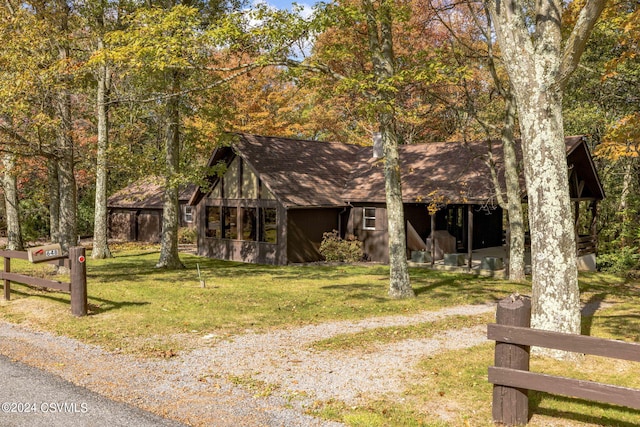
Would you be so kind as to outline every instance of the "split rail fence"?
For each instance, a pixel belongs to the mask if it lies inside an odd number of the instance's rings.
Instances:
[[[29,260],[28,252],[24,251],[12,251],[4,250],[0,251],[0,257],[4,257],[4,267],[0,274],[0,281],[2,281],[4,286],[4,300],[10,300],[11,286],[11,282],[14,282],[42,288],[48,288],[70,293],[71,302],[71,311],[74,316],[85,316],[87,313],[87,302],[86,259],[84,247],[71,247],[67,256],[42,261],[40,262],[68,268],[70,271],[70,282],[62,282],[53,280],[30,276],[23,274],[11,272],[11,259],[16,259]]]
[[[531,303],[529,297],[513,296],[499,301],[496,316],[496,324],[488,324],[488,339],[496,341],[494,367],[489,367],[488,380],[494,385],[492,414],[494,423],[509,426],[524,425],[528,423],[528,391],[532,390],[632,408],[640,410],[640,390],[595,382],[548,375],[529,371],[530,347],[533,346],[631,361],[640,362],[640,344],[617,341],[586,336],[530,329]]]

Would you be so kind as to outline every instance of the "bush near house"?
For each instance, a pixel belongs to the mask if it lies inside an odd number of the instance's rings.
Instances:
[[[324,257],[326,261],[333,262],[354,262],[361,261],[363,258],[362,242],[358,240],[354,235],[348,235],[344,240],[340,237],[337,230],[323,233],[323,240],[320,246],[319,251]]]

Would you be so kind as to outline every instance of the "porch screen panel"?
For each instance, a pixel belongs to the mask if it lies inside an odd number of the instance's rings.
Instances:
[[[223,238],[228,239],[238,239],[238,223],[237,225],[238,217],[237,219],[238,208],[234,207],[224,207],[223,210],[224,232]]]
[[[277,223],[277,210],[274,208],[260,208],[260,241],[273,244],[277,243],[277,236],[278,232]]]
[[[253,208],[244,208],[242,215],[242,240],[249,241],[256,241],[257,223],[257,209]]]
[[[221,229],[221,208],[217,206],[206,206],[206,231],[205,236],[211,238],[222,238]]]

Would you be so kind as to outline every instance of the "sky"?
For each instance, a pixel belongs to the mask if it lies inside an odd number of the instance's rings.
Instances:
[[[310,13],[312,6],[317,1],[311,0],[296,0],[298,1],[292,0],[254,0],[254,2],[263,2],[275,7],[279,9],[290,9],[292,3],[296,3],[301,6],[304,6],[305,10]]]

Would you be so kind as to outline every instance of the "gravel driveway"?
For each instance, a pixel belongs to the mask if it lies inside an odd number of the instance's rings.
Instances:
[[[448,350],[474,346],[486,342],[486,326],[445,331],[428,339],[410,340],[376,346],[365,351],[320,351],[309,347],[312,342],[340,334],[358,332],[373,328],[424,323],[455,315],[477,315],[495,310],[495,304],[461,306],[406,316],[377,317],[353,322],[343,321],[279,330],[266,333],[249,333],[220,340],[211,334],[203,336],[197,348],[168,359],[144,359],[128,355],[110,353],[99,347],[0,321],[0,354],[46,370],[103,395],[194,426],[336,426],[340,424],[310,417],[303,412],[316,401],[333,399],[356,405],[361,399],[402,392],[407,375],[411,374],[412,366],[406,362]],[[269,390],[258,394],[249,385],[257,381]]]

